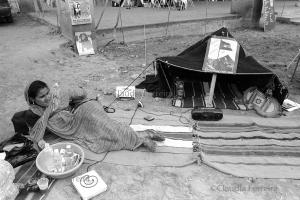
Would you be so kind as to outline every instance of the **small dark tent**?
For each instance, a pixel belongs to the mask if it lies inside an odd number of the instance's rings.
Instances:
[[[146,88],[148,92],[153,92],[153,97],[166,97],[174,94],[175,86],[175,79],[179,78],[179,79],[184,81],[184,107],[205,106],[203,102],[205,94],[203,96],[205,86],[203,82],[210,84],[212,73],[203,71],[202,68],[205,56],[208,40],[213,36],[227,36],[233,38],[226,28],[221,28],[185,50],[177,56],[160,57],[155,60],[155,64],[157,71],[157,75],[147,75],[145,80],[136,87],[139,88]],[[233,102],[242,95],[245,90],[250,87],[256,86],[260,91],[264,92],[268,89],[271,89],[273,97],[275,97],[281,105],[288,92],[286,87],[283,86],[276,75],[271,71],[260,64],[251,56],[247,56],[241,46],[240,48],[236,74],[218,74],[215,92],[214,95],[215,107],[233,109],[240,109],[230,103],[224,107],[224,102]],[[240,91],[239,95],[237,94],[236,90]],[[230,86],[235,86],[234,89]],[[223,98],[222,103],[220,100]]]

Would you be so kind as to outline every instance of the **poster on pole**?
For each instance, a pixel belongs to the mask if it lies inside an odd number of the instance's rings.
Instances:
[[[68,0],[70,10],[72,25],[88,24],[93,22],[92,21],[92,20],[90,4],[89,0]]]
[[[276,19],[275,18],[274,4],[274,0],[263,0],[263,7],[262,12],[263,10],[262,16],[264,24],[264,31],[269,31],[275,28]]]
[[[88,31],[86,32],[75,32],[75,37],[76,45],[78,52],[79,55],[88,55],[95,54],[92,42],[91,33],[92,32]]]
[[[203,64],[202,70],[208,72],[231,74],[232,74],[236,73],[239,53],[239,49],[240,47],[237,41],[232,38],[224,37],[217,37],[215,36],[210,38],[207,45],[205,58]]]

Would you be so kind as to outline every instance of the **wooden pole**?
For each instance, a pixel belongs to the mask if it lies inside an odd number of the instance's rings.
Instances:
[[[125,44],[125,40],[123,27],[122,20],[121,9],[120,11],[120,16],[119,14],[120,17],[121,29],[123,41],[123,44]]]
[[[108,0],[106,0],[104,7],[102,11],[99,19],[96,25],[95,29],[97,30],[99,25],[101,21],[103,16],[106,9],[107,8]]]
[[[281,13],[281,17],[282,16],[285,8],[285,0],[283,6]]]
[[[116,35],[117,33],[117,29],[119,22],[121,9],[121,5],[119,5],[118,13],[116,23],[114,27],[113,36],[116,41],[117,37]]]
[[[60,21],[61,15],[60,11],[61,9],[61,5],[59,0],[56,0],[56,12],[57,22],[57,26],[59,29],[60,30],[61,30],[60,25]]]
[[[211,84],[210,87],[210,91],[209,96],[208,103],[207,107],[213,107],[213,99],[215,87],[216,83],[217,75],[215,72],[212,76]]]
[[[144,23],[144,43],[145,49],[144,48],[145,60],[145,67],[147,64],[147,48],[146,35],[146,28],[145,27],[146,27]]]
[[[208,10],[207,12],[208,4],[208,0],[206,0],[206,6],[205,19],[205,36],[207,31],[206,29],[207,23],[207,18]]]
[[[171,11],[170,6],[169,4],[168,7],[169,9],[168,14],[168,18],[166,30],[166,37],[168,34],[168,28],[170,15],[170,9]]]

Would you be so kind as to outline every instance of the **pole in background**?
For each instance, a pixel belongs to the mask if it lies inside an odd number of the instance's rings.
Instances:
[[[168,13],[168,18],[166,30],[166,38],[168,34],[168,29],[170,16],[170,12],[171,8],[170,10],[170,5],[168,5],[169,10]]]
[[[144,57],[145,61],[144,65],[146,66],[147,64],[147,44],[146,40],[147,42],[146,35],[146,27],[144,23],[144,55],[145,53]]]

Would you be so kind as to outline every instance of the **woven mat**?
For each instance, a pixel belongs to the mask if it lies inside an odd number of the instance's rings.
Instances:
[[[213,104],[215,108],[223,109],[240,110],[246,110],[246,106],[244,104],[242,99],[243,95],[242,96],[242,91],[239,90],[235,84],[231,84],[227,83],[225,84],[221,84],[217,81],[214,93]],[[209,94],[210,88],[210,82],[184,82],[184,97],[181,107],[186,108],[192,108],[197,106],[202,107],[207,107],[208,103]]]

